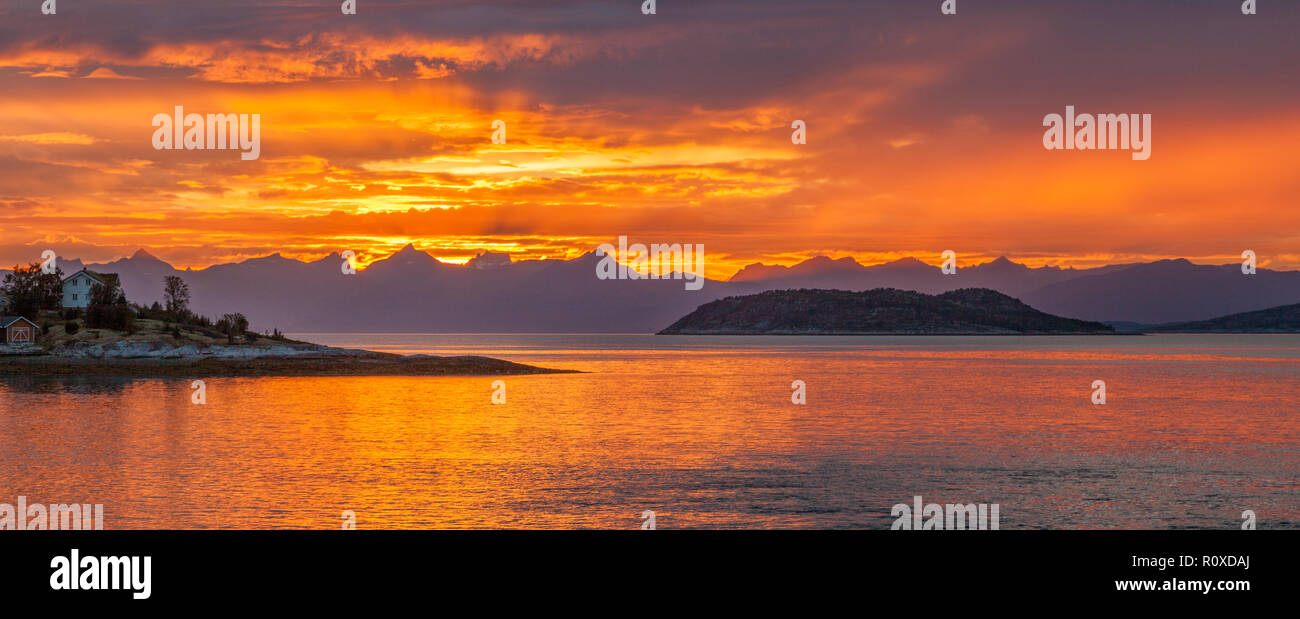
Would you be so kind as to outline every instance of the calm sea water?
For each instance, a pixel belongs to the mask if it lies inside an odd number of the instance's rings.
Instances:
[[[207,378],[205,405],[192,405],[189,379],[0,379],[0,502],[104,503],[106,528],[339,528],[342,510],[353,510],[358,528],[639,528],[642,510],[654,510],[658,528],[889,528],[891,506],[921,494],[925,502],[998,503],[1002,528],[1239,528],[1243,509],[1256,512],[1260,529],[1300,527],[1300,336],[988,337],[670,337],[642,335],[452,335],[295,334],[312,342],[406,353],[477,354],[587,373],[506,378],[506,404],[492,405],[493,377]],[[1093,380],[1106,381],[1107,404],[1091,404]],[[807,405],[790,403],[794,380],[806,382]]]

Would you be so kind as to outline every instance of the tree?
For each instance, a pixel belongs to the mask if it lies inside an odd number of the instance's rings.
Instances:
[[[190,293],[188,285],[178,276],[172,276],[164,277],[164,296],[165,308],[167,312],[177,314],[183,314],[188,311],[188,304],[190,300]]]
[[[118,286],[111,283],[107,285],[97,283],[92,285],[88,305],[86,309],[86,322],[88,328],[102,328],[123,331],[130,331],[134,329],[134,314],[128,304],[124,294]]]
[[[6,274],[0,290],[8,297],[12,314],[34,319],[42,310],[56,310],[62,305],[62,281],[63,277],[61,269],[57,269],[52,273],[43,273],[40,263],[31,263],[28,267],[14,266],[13,272]]]
[[[239,313],[231,313],[223,315],[216,325],[216,329],[227,336],[229,344],[233,344],[236,337],[240,337],[244,335],[249,325],[248,319]]]

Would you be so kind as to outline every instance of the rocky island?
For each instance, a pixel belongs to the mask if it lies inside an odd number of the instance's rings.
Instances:
[[[1114,330],[1105,324],[1059,317],[1036,310],[1014,298],[989,289],[962,289],[934,295],[888,288],[860,292],[814,289],[768,291],[752,295],[729,297],[705,304],[658,333],[669,335],[871,335],[897,334],[934,335],[1097,334],[1113,334]]]

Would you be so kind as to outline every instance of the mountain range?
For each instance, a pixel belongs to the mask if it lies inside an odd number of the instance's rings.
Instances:
[[[193,310],[211,316],[237,311],[247,315],[254,329],[298,332],[657,332],[703,304],[725,297],[751,294],[768,290],[810,288],[861,291],[887,287],[933,294],[964,288],[986,288],[1009,295],[1042,312],[1080,320],[1156,324],[1198,321],[1300,302],[1300,272],[1262,269],[1251,275],[1241,274],[1240,265],[1200,265],[1181,259],[1088,268],[1029,267],[1004,258],[964,268],[951,275],[912,257],[866,267],[849,258],[816,257],[791,266],[749,265],[725,281],[707,280],[701,291],[685,290],[682,280],[599,280],[595,274],[599,258],[593,251],[571,260],[511,260],[508,254],[485,252],[463,265],[444,263],[410,245],[352,275],[342,274],[343,257],[335,254],[307,263],[277,254],[193,270],[179,270],[141,249],[129,257],[95,265],[61,257],[59,265],[67,275],[83,267],[118,275],[130,301],[145,304],[161,300],[163,276],[179,275],[191,286]]]

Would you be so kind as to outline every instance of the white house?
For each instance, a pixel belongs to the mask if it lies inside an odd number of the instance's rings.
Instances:
[[[117,274],[103,274],[83,269],[63,280],[62,285],[63,292],[62,307],[67,308],[84,308],[88,306],[91,288],[96,284],[114,287],[121,287]]]

